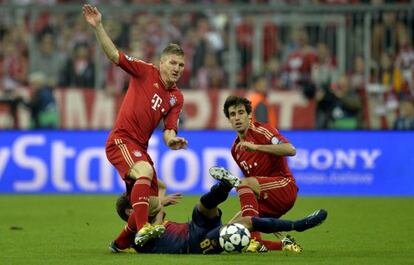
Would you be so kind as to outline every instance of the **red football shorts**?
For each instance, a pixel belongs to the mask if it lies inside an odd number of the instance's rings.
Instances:
[[[153,170],[153,176],[151,186],[151,192],[150,196],[158,196],[158,185],[156,172],[153,166],[153,162],[145,149],[138,145],[129,141],[118,138],[108,140],[106,144],[106,154],[107,158],[116,169],[126,184],[127,193],[130,194],[132,188],[135,180],[128,177],[128,173],[129,173],[134,164],[140,161],[147,161],[152,166]]]
[[[260,187],[260,192],[258,200],[259,206],[259,212],[260,216],[266,216],[271,217],[278,218],[283,215],[290,210],[293,206],[297,197],[297,193],[298,189],[294,180],[290,178],[280,177],[253,177],[258,180]]]

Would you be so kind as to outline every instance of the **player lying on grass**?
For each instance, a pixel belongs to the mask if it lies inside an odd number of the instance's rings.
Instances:
[[[222,226],[221,218],[222,212],[217,206],[226,200],[233,186],[232,182],[223,177],[218,183],[211,187],[210,191],[202,196],[198,204],[194,207],[191,220],[186,223],[180,223],[169,221],[165,221],[165,213],[161,210],[154,219],[152,224],[146,224],[144,229],[140,232],[139,239],[134,247],[137,252],[144,253],[159,253],[182,254],[193,253],[216,254],[223,252],[218,242],[220,229]],[[282,220],[274,218],[252,217],[240,217],[233,221],[241,224],[251,231],[258,231],[266,233],[270,233],[286,231],[296,231],[301,232],[321,224],[327,218],[327,212],[321,209],[302,219],[296,221]],[[281,249],[298,252],[303,249],[291,238],[287,237],[281,240]],[[131,207],[128,203],[128,198],[121,196],[118,200],[117,207],[123,206],[116,211],[120,212],[131,213]],[[112,252],[122,252],[113,241],[109,247]],[[120,217],[126,220],[125,216]],[[125,201],[125,203],[120,203],[120,201]]]

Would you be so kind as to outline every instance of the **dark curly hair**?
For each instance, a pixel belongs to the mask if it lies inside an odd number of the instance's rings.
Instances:
[[[226,99],[223,110],[226,117],[229,118],[229,108],[232,106],[244,105],[246,110],[247,114],[250,114],[252,110],[251,101],[246,98],[231,95],[226,98]]]

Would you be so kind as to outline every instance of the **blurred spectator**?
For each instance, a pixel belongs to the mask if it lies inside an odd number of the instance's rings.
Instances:
[[[93,35],[88,29],[86,23],[84,23],[83,16],[76,13],[71,15],[70,25],[65,25],[66,27],[70,27],[70,35],[71,37],[69,42],[69,46],[71,49],[75,49],[78,47],[84,45],[82,44],[90,43],[94,36]]]
[[[124,47],[129,54],[155,62],[158,49],[168,42],[179,42],[186,53],[186,71],[180,81],[180,87],[200,89],[227,88],[228,82],[236,80],[236,87],[251,87],[252,65],[254,58],[267,80],[269,89],[302,89],[307,98],[312,98],[316,90],[317,100],[317,128],[327,128],[332,126],[332,111],[337,98],[331,89],[332,80],[337,78],[336,56],[345,55],[345,66],[352,68],[348,70],[350,90],[359,94],[365,118],[373,128],[392,128],[398,111],[400,98],[414,97],[414,51],[412,43],[414,18],[412,9],[388,9],[386,5],[390,3],[407,3],[413,1],[407,0],[245,0],[236,2],[227,0],[206,0],[199,2],[212,4],[223,3],[223,10],[196,10],[189,12],[170,10],[165,14],[152,10],[146,11],[120,8],[112,9],[108,6],[107,13],[121,18],[107,26],[108,32],[118,47]],[[46,73],[53,81],[65,86],[86,87],[101,87],[115,94],[123,93],[128,77],[115,66],[99,60],[99,56],[93,56],[96,47],[78,48],[86,43],[90,43],[92,35],[77,12],[56,7],[45,6],[34,13],[29,9],[15,8],[0,10],[0,94],[6,95],[4,101],[13,101],[18,90],[28,85],[28,74],[40,71]],[[270,6],[268,10],[253,9],[240,11],[233,9],[235,3],[255,4],[275,3],[292,5],[292,14],[300,14],[294,5],[335,4],[367,4],[384,6],[373,9],[356,7],[357,12],[351,12],[351,8],[337,9],[338,14],[346,19],[345,51],[338,51],[338,27],[336,23],[310,22],[301,27],[290,20],[279,23],[275,17],[282,13]],[[73,2],[65,0],[9,0],[0,3],[39,4],[56,5]],[[99,1],[103,4],[113,3],[117,4],[154,3],[148,0],[119,0]],[[187,0],[156,0],[157,3],[183,4],[195,2]],[[365,36],[364,26],[367,18],[371,18],[371,36]],[[317,20],[324,11],[306,13],[307,8],[302,12]],[[261,25],[262,39],[254,39],[256,25]],[[365,41],[370,38],[371,53],[365,55]],[[32,38],[34,42],[34,50],[28,50],[28,41]],[[233,72],[231,66],[235,62],[237,76],[230,76]],[[378,88],[372,93],[365,88],[371,85]],[[370,56],[370,66],[366,65],[365,56]],[[260,48],[261,54],[253,53],[253,48]],[[75,53],[79,48],[81,55],[75,59]],[[365,67],[369,67],[372,72],[366,74]],[[230,48],[236,48],[236,57],[232,52]],[[374,124],[373,119],[382,120]],[[296,22],[306,21],[300,18]]]
[[[356,4],[362,2],[359,0],[319,0],[318,3],[321,4]]]
[[[394,88],[395,92],[401,96],[414,96],[414,78],[413,74],[414,68],[414,50],[410,42],[410,38],[407,31],[406,27],[397,28],[399,32],[398,35],[398,48],[399,48],[397,56],[395,63],[396,68],[400,71],[400,73],[402,80],[402,86]]]
[[[179,43],[183,38],[183,34],[185,33],[185,29],[181,30],[180,26],[182,26],[181,22],[182,23],[186,23],[181,20],[186,20],[186,16],[182,16],[185,18],[183,18],[180,16],[172,16],[171,18],[170,16],[170,21],[165,26],[165,30],[164,43]]]
[[[105,92],[110,95],[120,95],[126,92],[126,91],[128,87],[128,80],[129,82],[128,76],[125,72],[116,65],[110,62],[105,62],[104,65],[105,73],[105,77],[104,86]]]
[[[49,85],[51,83],[46,78],[45,74],[41,72],[34,72],[29,76],[30,85],[33,91],[31,98],[28,102],[24,101],[24,104],[30,109],[31,113],[31,127],[35,129],[44,129],[59,128],[59,115],[56,101],[53,92],[53,87]]]
[[[395,67],[393,60],[393,55],[387,52],[383,52],[381,55],[380,62],[377,68],[373,70],[372,78],[372,82],[377,83],[383,85],[383,92],[389,93],[395,90],[400,90],[402,86],[401,74],[398,68]]]
[[[162,24],[161,17],[154,14],[146,14],[147,21],[145,25],[143,25],[143,29],[145,33],[145,45],[143,46],[146,50],[145,55],[147,56],[147,60],[151,62],[151,61],[155,61],[158,55],[159,51],[161,51],[164,44],[163,41],[163,30]],[[142,32],[140,32],[139,37],[142,37]]]
[[[264,24],[263,33],[263,59],[266,64],[271,58],[272,58],[277,55],[279,49],[281,44],[279,43],[280,41],[278,37],[278,33],[279,31],[278,26],[274,23],[273,23],[269,21]]]
[[[316,89],[316,92],[315,97],[316,103],[315,128],[318,129],[328,129],[331,121],[331,114],[334,106],[335,98],[334,94],[332,93],[330,89],[329,90],[330,85],[324,85]]]
[[[20,100],[21,88],[27,85],[28,60],[27,59],[27,35],[23,27],[19,25],[0,25],[0,104],[7,107],[10,113],[11,118],[6,127],[18,128],[19,124],[18,119],[17,110]]]
[[[356,56],[354,59],[353,69],[351,70],[350,77],[350,85],[353,89],[360,90],[364,89],[365,83],[365,63],[363,57],[364,56]]]
[[[350,87],[349,81],[346,75],[344,75],[338,78],[337,84],[332,84],[332,92],[335,96],[331,115],[332,117],[332,121],[329,127],[332,129],[344,129],[349,130],[362,128],[362,104],[361,99],[356,91]]]
[[[62,70],[61,77],[59,85],[65,87],[92,88],[94,87],[95,81],[95,66],[90,57],[90,53],[88,47],[86,43],[78,43],[75,47],[72,56],[68,58]]]
[[[317,58],[311,69],[311,79],[314,84],[318,88],[329,85],[332,81],[336,79],[337,71],[335,61],[331,55],[327,45],[324,43],[319,43],[317,47]]]
[[[192,64],[193,62],[194,46],[197,41],[196,33],[194,29],[190,28],[189,27],[186,31],[182,41],[181,42],[181,46],[183,49],[186,55],[185,59],[185,63],[186,67],[185,68],[182,76],[179,82],[179,84],[180,88],[185,89],[191,88],[190,87],[190,85],[192,81],[192,71],[193,67]]]
[[[194,39],[194,48],[193,59],[191,64],[192,68],[192,76],[198,79],[199,75],[198,72],[203,68],[203,72],[213,64],[217,65],[221,65],[222,61],[221,54],[224,48],[224,43],[222,37],[219,32],[211,25],[207,17],[202,17],[197,19],[197,27],[193,35]],[[218,72],[214,73],[210,70],[210,72],[217,78],[221,75],[221,79],[225,76]],[[215,83],[220,83],[225,84],[220,80],[215,80]],[[210,62],[206,62],[207,59]],[[201,75],[205,75],[202,72]],[[210,57],[214,56],[215,58]]]
[[[266,64],[265,64],[263,72],[266,77],[267,81],[268,79],[270,89],[274,89],[277,90],[282,88],[282,81],[281,77],[282,73],[281,72],[281,68],[279,59],[275,56],[271,58],[270,58]]]
[[[204,64],[204,60],[206,57],[207,50],[208,48],[208,41],[206,40],[205,35],[208,31],[208,22],[206,18],[199,18],[197,22],[197,27],[193,33],[192,38],[193,36],[193,44],[194,48],[193,52],[193,56],[191,64],[192,68],[191,75],[196,78],[199,68],[201,68]]]
[[[16,26],[6,32],[3,38],[2,45],[4,45],[3,50],[3,58],[2,62],[3,68],[3,82],[5,87],[17,87],[27,85],[28,68],[27,47],[27,38],[25,37],[26,33],[23,27]]]
[[[114,39],[114,42],[116,46],[122,49],[126,49],[128,45],[129,38],[128,34],[129,28],[130,27],[128,23],[123,21],[120,21],[116,19],[111,19],[110,23],[108,22],[105,23],[105,27],[107,28],[107,32],[109,36]]]
[[[329,85],[323,85],[316,89],[316,123],[315,125],[317,129],[357,129],[362,128],[363,124],[362,117],[363,113],[362,108],[362,101],[357,91],[350,86],[348,78],[346,75],[341,75],[337,81]]]
[[[349,81],[351,89],[352,90],[356,92],[360,97],[363,107],[362,106],[363,118],[363,122],[364,126],[370,124],[368,123],[369,119],[368,94],[367,95],[366,84],[365,63],[363,57],[361,56],[356,56],[354,60],[354,67],[350,72],[349,77]]]
[[[52,33],[48,31],[44,31],[39,37],[39,41],[38,45],[35,49],[31,51],[30,60],[30,73],[38,72],[47,73],[52,86],[55,86],[58,82],[62,67],[66,58],[63,53],[59,53],[57,50],[54,37]]]
[[[400,110],[400,112],[394,123],[393,128],[393,129],[398,130],[414,130],[414,101],[411,99],[407,98],[400,100],[399,112]]]
[[[11,83],[5,83],[4,86],[0,85],[0,104],[4,106],[7,106],[11,117],[10,122],[5,126],[8,128],[13,128],[18,129],[18,123],[17,108],[19,104],[20,100],[20,94],[18,90],[14,87],[10,87]]]
[[[238,64],[240,68],[237,78],[237,86],[242,88],[246,88],[248,84],[248,81],[247,77],[251,76],[252,72],[252,58],[253,54],[254,32],[254,18],[252,14],[247,14],[242,18],[241,22],[237,25],[236,32],[236,37],[237,47],[239,55],[239,60]]]
[[[371,38],[372,38],[371,45],[371,54],[373,62],[379,62],[380,58],[382,52],[387,51],[395,50],[396,48],[397,34],[396,30],[398,21],[395,12],[386,13],[382,12],[374,12],[372,33]]]
[[[133,21],[129,31],[128,36],[129,44],[128,42],[129,54],[137,58],[142,58],[146,61],[150,61],[148,53],[149,54],[150,53],[145,47],[145,39],[142,35],[143,30],[144,32],[146,21],[146,16],[140,16]]]
[[[293,29],[292,36],[293,43],[289,44],[292,45],[287,49],[293,49],[288,54],[286,61],[284,64],[284,72],[283,77],[284,87],[288,89],[301,89],[303,85],[309,83],[311,78],[311,73],[312,65],[316,62],[317,58],[317,54],[314,48],[309,45],[308,41],[308,34],[304,27],[297,27]]]
[[[217,59],[216,54],[209,52],[205,54],[206,58],[204,60],[204,65],[198,70],[197,77],[196,88],[204,90],[211,89],[219,89],[225,87],[225,76],[223,68],[219,64]]]
[[[248,98],[252,103],[252,117],[253,121],[257,121],[261,122],[268,123],[274,128],[278,127],[277,126],[277,118],[274,110],[269,104],[267,100],[267,93],[268,87],[267,80],[265,75],[258,75],[253,78],[252,91],[249,93]]]

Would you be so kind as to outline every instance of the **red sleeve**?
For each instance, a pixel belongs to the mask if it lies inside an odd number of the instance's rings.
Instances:
[[[173,130],[178,131],[178,125],[179,117],[183,107],[183,97],[181,93],[174,94],[177,98],[177,103],[173,106],[165,117],[164,120],[164,130]]]
[[[129,74],[136,77],[146,75],[153,66],[143,61],[133,57],[125,54],[121,51],[119,51],[119,59],[118,66],[120,67]]]
[[[268,138],[269,139],[269,143],[273,144],[290,143],[289,140],[282,135],[281,135],[279,131],[268,124],[261,124],[261,127],[263,127],[272,134],[272,137]]]

